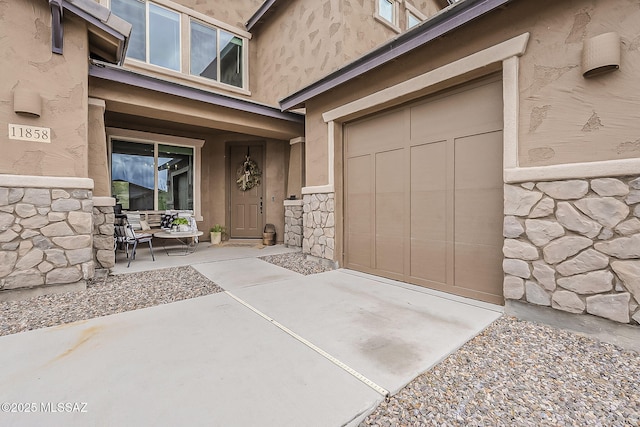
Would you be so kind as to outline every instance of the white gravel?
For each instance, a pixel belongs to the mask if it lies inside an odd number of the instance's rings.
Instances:
[[[102,280],[90,281],[86,290],[81,291],[41,296],[19,301],[0,302],[0,336],[103,316],[144,308],[205,295],[223,291],[221,288],[190,267],[175,267],[144,272],[108,276]]]
[[[289,253],[260,257],[262,260],[299,273],[305,275],[316,274],[332,270],[333,268],[322,265],[315,261],[306,259],[305,255],[299,252]]]
[[[508,317],[502,317],[491,325],[482,333],[429,371],[415,379],[398,393],[380,405],[360,426],[640,426],[640,354],[568,332]]]

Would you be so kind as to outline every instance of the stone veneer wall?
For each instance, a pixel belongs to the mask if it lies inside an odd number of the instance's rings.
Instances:
[[[303,200],[285,200],[284,203],[285,214],[284,229],[284,244],[288,247],[301,247],[303,238]]]
[[[114,230],[115,216],[114,211],[115,199],[108,197],[94,197],[93,218],[93,245],[95,269],[112,269],[115,265],[114,236]]]
[[[335,193],[320,193],[318,194],[309,194],[303,196],[303,233],[302,250],[303,254],[307,254],[318,258],[333,261],[335,246]]]
[[[505,185],[504,252],[504,295],[506,300],[518,300],[571,313],[586,313],[622,323],[640,324],[640,209],[640,177],[586,179]]]
[[[0,301],[47,293],[55,287],[65,291],[85,288],[87,279],[92,278],[94,274],[93,249],[92,251],[93,211],[92,193],[89,189],[75,188],[29,188],[13,186],[0,188]]]

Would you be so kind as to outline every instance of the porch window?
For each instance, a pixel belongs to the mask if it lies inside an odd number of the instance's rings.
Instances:
[[[223,30],[191,20],[191,45],[190,70],[191,74],[207,78],[238,87],[243,88],[243,39]]]
[[[123,209],[130,210],[162,210],[171,209],[194,210],[194,149],[190,147],[173,146],[154,143],[141,143],[112,139],[111,170],[112,195],[122,204]]]

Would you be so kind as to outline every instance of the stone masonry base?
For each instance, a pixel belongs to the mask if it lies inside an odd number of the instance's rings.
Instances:
[[[520,301],[566,313],[588,314],[623,324],[630,324],[637,328],[640,318],[640,177],[632,176],[619,178],[580,179],[546,182],[530,182],[505,186],[504,195],[504,295],[508,305],[513,301]]]
[[[308,194],[303,196],[303,230],[302,253],[320,259],[324,259],[333,261],[334,257],[335,243],[335,193],[319,193],[317,194]]]
[[[73,185],[78,184],[84,185],[86,180],[68,180],[44,177],[16,177],[4,175],[3,179],[14,185],[6,186],[0,185],[0,299],[5,300],[22,298],[49,293],[81,289],[86,287],[86,280],[94,276],[93,237],[93,203],[91,190]],[[26,186],[15,185],[16,181],[23,181],[31,184],[30,180],[40,184],[52,183],[51,187],[32,185]],[[57,181],[71,184],[67,186],[56,186]]]
[[[284,229],[284,244],[288,247],[302,247],[303,233],[303,200],[285,200],[284,203],[285,214]]]

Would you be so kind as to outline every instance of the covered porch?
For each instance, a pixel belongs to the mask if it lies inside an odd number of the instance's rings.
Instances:
[[[111,197],[126,211],[163,212],[167,210],[192,210],[199,230],[205,232],[201,240],[209,241],[209,229],[216,224],[224,225],[227,239],[261,239],[265,224],[274,224],[276,231],[276,242],[283,242],[285,222],[285,201],[293,197],[300,200],[304,170],[304,116],[250,101],[158,79],[118,67],[95,63],[90,66],[89,102],[89,177],[95,181],[94,196]],[[251,184],[243,183],[243,178],[250,173]],[[247,162],[253,168],[247,173]]]

